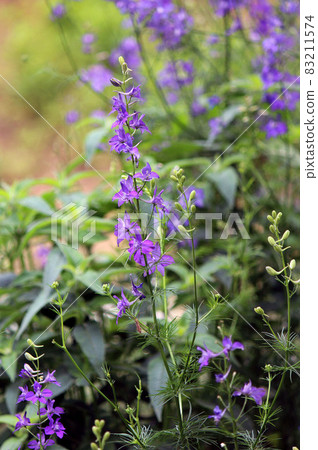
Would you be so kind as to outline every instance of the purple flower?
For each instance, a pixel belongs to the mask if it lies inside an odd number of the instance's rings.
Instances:
[[[283,13],[290,14],[299,14],[299,8],[300,6],[299,1],[291,0],[285,0],[280,7],[280,8]]]
[[[33,377],[40,373],[39,372],[30,367],[30,365],[26,363],[25,362],[24,366],[23,370],[22,368],[19,374],[19,377],[26,379],[32,378]]]
[[[115,231],[114,233],[116,237],[117,235],[117,245],[118,245],[124,240],[130,240],[131,236],[134,234],[140,234],[141,232],[139,225],[135,222],[131,222],[130,215],[126,212],[125,212],[123,220],[122,218],[118,218],[118,223],[115,227]]]
[[[106,87],[111,85],[110,80],[112,78],[112,74],[109,69],[105,68],[102,64],[92,65],[88,70],[82,70],[81,75],[80,74],[81,80],[85,83],[89,83],[92,89],[96,92],[103,92]]]
[[[219,42],[219,36],[215,34],[212,34],[207,37],[206,42],[211,45],[214,45]]]
[[[94,43],[96,39],[96,35],[93,33],[85,33],[82,37],[82,49],[83,53],[87,53],[85,54],[91,53],[92,48],[92,44]]]
[[[189,201],[190,195],[193,190],[196,192],[196,195],[193,202],[197,207],[202,208],[204,207],[204,202],[205,194],[203,189],[191,186],[189,186],[189,187],[185,189],[185,195],[188,201]],[[186,203],[184,198],[182,195],[179,202],[183,208],[186,208]]]
[[[59,418],[58,418],[54,421],[50,416],[49,421],[49,425],[45,427],[44,431],[46,435],[51,435],[56,434],[59,438],[63,438],[63,436],[65,433],[65,428],[62,423],[61,423]]]
[[[249,380],[249,382],[245,384],[242,388],[236,391],[231,395],[234,396],[245,396],[253,398],[257,405],[261,405],[262,403],[262,399],[266,394],[266,390],[263,388],[257,388],[253,386],[252,385],[251,380]]]
[[[130,69],[137,70],[141,63],[141,60],[139,54],[139,48],[136,39],[132,37],[128,37],[124,38],[116,49],[112,51],[109,57],[109,62],[112,66],[117,67],[119,57],[122,56]]]
[[[220,117],[215,117],[217,118],[213,118],[209,121],[210,133],[211,137],[215,138],[218,135],[222,132],[224,126],[223,121]]]
[[[117,112],[117,120],[113,123],[112,128],[114,128],[117,126],[122,126],[126,123],[129,116],[123,94],[119,93],[117,97],[113,97],[113,108],[110,114]]]
[[[135,285],[133,280],[132,275],[130,275],[132,287],[132,291],[133,295],[140,299],[146,298],[146,296],[140,291],[139,290],[143,285],[143,283],[138,284],[140,285]]]
[[[126,133],[122,125],[120,125],[117,130],[115,130],[116,135],[112,137],[109,141],[109,143],[111,147],[111,151],[115,150],[118,153],[128,153],[134,157],[138,161],[140,156],[139,154],[138,147],[133,145],[133,137],[128,133]]]
[[[37,434],[37,439],[39,440],[33,440],[28,443],[28,448],[34,450],[41,450],[41,448],[46,449],[46,448],[55,444],[54,440],[50,439],[45,440],[47,439],[43,433],[40,437],[40,434]]]
[[[41,416],[45,415],[50,416],[56,415],[59,416],[64,413],[64,409],[60,407],[54,407],[55,400],[48,399],[45,408],[40,408],[40,412],[39,410]]]
[[[267,139],[274,138],[278,136],[286,134],[288,130],[287,127],[286,123],[281,121],[279,117],[275,117],[277,118],[272,118],[268,119],[267,123],[261,127],[262,130],[266,132],[266,137]]]
[[[105,119],[106,117],[106,113],[102,110],[96,110],[92,111],[92,112],[90,116],[93,118],[100,119]]]
[[[29,419],[29,418],[26,417],[26,413],[25,411],[24,416],[22,416],[19,414],[16,415],[16,416],[18,419],[18,421],[15,426],[15,430],[13,431],[17,431],[19,430],[23,427],[29,426],[31,423]]]
[[[246,0],[210,0],[211,5],[215,10],[216,15],[220,16],[224,16],[229,14],[232,10],[236,10],[241,7],[246,3]]]
[[[30,393],[28,389],[28,386],[24,386],[26,387],[19,387],[19,388],[21,392],[21,393],[18,398],[17,400],[17,404],[21,402],[26,400],[26,396]]]
[[[231,336],[227,337],[224,337],[222,342],[223,348],[223,352],[226,357],[230,356],[229,355],[229,352],[237,349],[244,350],[244,345],[241,343],[237,341],[233,343],[232,342]]]
[[[44,267],[47,261],[47,259],[51,249],[50,248],[45,246],[46,245],[41,245],[37,248],[36,253],[36,255],[39,260],[40,264],[42,268]]]
[[[191,108],[191,113],[193,117],[196,117],[203,114],[207,111],[205,107],[202,105],[201,105],[199,101],[196,100],[192,103]]]
[[[131,120],[129,122],[129,126],[134,129],[139,130],[142,134],[145,132],[151,133],[146,125],[143,120],[142,120],[145,115],[146,114],[143,114],[138,118],[139,113],[135,111],[131,116]]]
[[[225,381],[229,374],[231,369],[231,365],[230,365],[226,373],[222,374],[223,373],[219,374],[215,374],[215,378],[217,383],[221,383]]]
[[[167,206],[161,196],[164,191],[164,189],[162,189],[157,195],[157,186],[155,186],[153,194],[150,200],[144,200],[145,202],[153,205],[155,210],[158,212],[166,213],[168,210]]]
[[[137,299],[131,302],[130,303],[124,294],[123,290],[122,288],[121,297],[122,298],[119,298],[115,295],[112,296],[118,300],[117,306],[118,310],[116,322],[117,326],[118,324],[118,319],[122,317],[123,314],[125,314],[127,309],[137,301]]]
[[[218,405],[214,408],[213,413],[215,413],[207,417],[209,418],[213,418],[216,424],[218,424],[220,420],[221,420],[224,415],[226,411],[226,409],[223,410],[222,411]]]
[[[64,4],[60,3],[58,4],[56,4],[52,9],[52,13],[51,18],[52,20],[61,19],[66,13],[66,9]]]
[[[221,100],[219,96],[214,95],[214,96],[209,97],[208,99],[208,103],[211,109],[212,109],[217,105],[219,104]]]
[[[128,251],[130,255],[130,259],[133,255],[136,263],[143,265],[145,264],[145,255],[146,257],[151,254],[155,247],[155,245],[151,240],[147,239],[143,240],[140,234],[136,234],[136,236],[132,236],[129,242],[129,247]]]
[[[62,385],[58,382],[57,382],[55,377],[54,374],[56,371],[56,370],[51,371],[53,372],[48,371],[46,376],[42,382],[40,383],[44,384],[48,383],[55,384],[58,386],[60,386]]]
[[[126,180],[122,180],[120,181],[121,187],[120,191],[114,195],[112,200],[118,200],[118,206],[120,206],[125,203],[129,202],[132,203],[134,199],[139,199],[142,194],[142,192],[138,191],[139,192],[135,191],[135,190],[133,182],[133,179],[130,175]]]
[[[165,67],[159,74],[160,85],[173,91],[178,90],[192,83],[194,78],[194,69],[192,61],[179,60],[174,62],[169,62]]]
[[[149,276],[150,275],[152,274],[157,270],[163,277],[165,273],[165,267],[169,266],[175,262],[172,256],[166,254],[162,254],[161,251],[160,244],[157,242],[155,245],[155,247],[151,253],[151,254],[147,259],[148,269],[149,270],[144,272],[144,276],[146,276],[148,271]],[[146,266],[146,264],[141,262],[140,264],[144,266]]]
[[[198,350],[202,352],[202,354],[198,361],[200,365],[199,370],[200,372],[204,366],[208,366],[209,362],[210,359],[213,358],[220,356],[223,352],[223,350],[218,353],[214,353],[209,349],[207,347],[205,343],[204,346],[206,348],[202,349],[201,347],[197,347],[197,351]]]
[[[34,392],[32,391],[26,393],[25,398],[26,401],[30,401],[34,404],[38,401],[44,404],[47,402],[47,398],[53,395],[52,391],[46,388],[42,390],[42,386],[39,382],[34,382],[33,388]]]
[[[80,116],[79,112],[76,110],[71,110],[67,112],[65,116],[65,121],[67,124],[71,124],[75,123],[79,120]]]
[[[155,172],[153,172],[149,163],[147,163],[145,167],[141,169],[141,172],[136,173],[133,178],[137,178],[143,181],[150,181],[155,178],[159,178],[159,175]]]

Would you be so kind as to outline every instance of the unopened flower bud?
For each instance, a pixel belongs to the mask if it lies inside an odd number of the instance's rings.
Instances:
[[[31,361],[35,361],[37,358],[31,355],[30,353],[26,352],[24,355],[27,360]]]
[[[97,444],[95,443],[91,443],[90,446],[91,446],[91,450],[99,450],[99,448]]]
[[[181,233],[188,233],[186,229],[183,225],[178,225],[178,228]]]
[[[170,175],[170,178],[174,181],[178,182],[178,178],[174,175],[172,175],[174,174]]]
[[[268,242],[271,246],[275,246],[276,244],[276,243],[273,237],[271,236],[268,237]]]
[[[196,191],[194,189],[190,194],[189,200],[191,201],[195,199],[196,195]]]
[[[176,202],[175,203],[175,207],[178,211],[183,212],[183,208],[180,203]]]
[[[112,85],[116,87],[120,87],[122,85],[122,81],[119,80],[115,78],[111,78],[110,81],[112,84]]]
[[[273,225],[274,221],[274,220],[272,216],[270,215],[267,216],[268,221],[272,223]]]
[[[265,266],[267,267],[265,268],[268,274],[272,276],[276,276],[279,275],[279,271],[278,273],[276,270],[269,266]]]
[[[290,231],[288,230],[286,230],[283,235],[282,238],[282,240],[286,240],[289,236],[290,235]]]
[[[299,450],[297,447],[293,446],[292,449],[293,450]]]
[[[279,222],[282,217],[282,212],[279,212],[277,215],[277,224]]]
[[[181,168],[177,171],[177,176],[181,177],[179,176],[183,175],[184,170]]]
[[[262,308],[259,306],[254,308],[255,313],[260,314],[258,315],[263,315],[265,314],[263,308]]]
[[[36,345],[31,339],[27,339],[27,341],[28,345],[36,348],[40,348],[44,346],[42,345]]]
[[[193,203],[191,206],[191,212],[194,214],[196,211],[196,207]]]
[[[294,270],[296,266],[296,262],[294,258],[292,261],[291,259],[289,266],[291,270]]]
[[[183,184],[185,182],[186,178],[184,175],[181,177],[181,183]]]
[[[274,209],[272,212],[272,217],[275,219],[277,215],[276,211]]]
[[[107,283],[102,285],[102,289],[103,289],[105,293],[109,293],[110,291],[110,285],[111,284]]]
[[[270,225],[269,228],[270,231],[274,234],[275,233],[275,229],[274,225]]]
[[[54,281],[51,286],[52,289],[57,289],[59,286],[59,282],[58,281]]]
[[[102,441],[102,446],[104,447],[106,442],[110,437],[110,433],[108,430],[104,435]]]
[[[101,433],[100,428],[96,426],[93,426],[92,429],[93,432],[96,437],[99,438]]]
[[[265,367],[265,371],[270,372],[271,372],[273,368],[271,364],[266,364]]]
[[[275,244],[274,247],[273,247],[276,252],[281,253],[282,253],[282,249],[283,247],[281,245]]]

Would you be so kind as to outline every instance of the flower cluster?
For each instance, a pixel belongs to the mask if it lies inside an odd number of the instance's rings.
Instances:
[[[43,374],[39,369],[39,356],[33,356],[26,352],[26,358],[34,363],[33,369],[27,362],[19,374],[20,377],[27,380],[27,384],[19,387],[20,394],[17,400],[17,404],[24,402],[29,402],[37,406],[37,422],[33,424],[27,416],[26,412],[16,415],[18,420],[15,426],[15,432],[23,428],[36,427],[37,431],[36,434],[32,431],[34,438],[28,444],[28,449],[39,450],[45,449],[55,444],[54,437],[62,438],[65,433],[65,428],[61,421],[61,416],[64,412],[63,408],[55,406],[55,400],[52,399],[53,393],[48,387],[51,383],[61,387],[61,384],[55,379],[55,370]],[[32,343],[33,348],[39,347]]]
[[[152,40],[160,40],[158,47],[159,50],[176,48],[180,43],[183,37],[190,32],[193,25],[193,18],[182,8],[178,8],[172,0],[112,0],[123,14],[129,13],[137,23],[143,25],[152,31]]]
[[[166,267],[175,262],[173,257],[165,253],[158,242],[153,242],[140,225],[140,201],[151,206],[151,217],[156,213],[161,220],[169,210],[169,206],[162,197],[164,190],[159,191],[155,183],[159,176],[148,163],[137,172],[136,169],[139,165],[140,155],[138,148],[139,143],[135,143],[135,137],[137,132],[141,135],[145,132],[150,132],[144,121],[144,115],[134,109],[137,102],[141,100],[140,86],[133,86],[126,90],[127,76],[131,71],[122,56],[119,60],[121,64],[124,77],[123,81],[116,79],[111,80],[112,84],[118,88],[117,96],[113,97],[113,108],[111,112],[118,114],[113,125],[116,134],[109,140],[110,150],[128,155],[126,159],[132,163],[132,173],[127,173],[120,183],[120,190],[113,196],[113,200],[118,202],[118,206],[129,205],[137,215],[137,221],[133,221],[127,210],[123,217],[119,217],[115,230],[118,245],[125,239],[128,243],[129,258],[143,268],[143,276],[147,277],[157,271],[163,276]],[[117,301],[118,310],[117,321],[138,299],[145,298],[140,289],[143,285],[135,286],[132,280],[132,292],[135,299],[129,302],[122,289],[121,298],[113,296]]]
[[[201,371],[204,366],[208,366],[209,362],[222,355],[224,356],[225,360],[224,372],[215,374],[215,379],[217,383],[224,383],[227,379],[231,371],[232,366],[229,362],[230,358],[230,352],[237,350],[244,350],[244,345],[238,341],[233,342],[231,336],[225,336],[222,341],[222,349],[216,353],[212,351],[205,345],[204,348],[197,347],[197,350],[201,351],[201,356],[198,361],[200,365],[198,370]],[[253,386],[250,379],[241,389],[236,390],[232,393],[232,397],[245,396],[243,397],[252,398],[258,406],[262,404],[262,399],[266,394],[266,390],[263,388],[258,388]],[[213,409],[213,414],[208,417],[214,420],[215,424],[218,424],[226,412],[227,408],[221,409],[218,405]],[[216,368],[219,369],[219,366],[215,364]],[[233,380],[235,375],[233,374]]]
[[[193,83],[194,77],[194,69],[192,61],[180,60],[175,61],[167,63],[163,70],[159,74],[159,82],[161,87],[167,89],[167,99],[170,104],[176,103],[178,100],[178,96],[177,92],[181,90],[184,87],[189,85]]]

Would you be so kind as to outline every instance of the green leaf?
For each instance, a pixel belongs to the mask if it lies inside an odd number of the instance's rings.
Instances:
[[[35,299],[31,304],[21,323],[20,328],[17,334],[16,339],[20,337],[36,313],[43,307],[55,296],[55,292],[51,289],[50,285],[57,279],[66,261],[64,256],[58,248],[53,248],[49,254],[47,262],[44,269],[42,285],[44,286],[41,291]]]
[[[95,154],[98,149],[98,145],[100,144],[102,140],[108,133],[108,132],[103,126],[102,128],[98,128],[88,133],[85,140],[85,158],[89,163],[92,160]]]
[[[158,421],[161,422],[162,420],[162,413],[164,404],[162,400],[158,394],[166,385],[168,379],[168,375],[165,368],[164,363],[159,355],[150,360],[147,369],[147,376],[148,390],[150,398],[151,403]]]
[[[17,424],[17,419],[14,415],[10,415],[6,414],[8,415],[1,415],[0,418],[0,423],[7,424],[5,425],[15,426],[16,422]]]
[[[99,325],[95,322],[89,322],[82,325],[76,326],[73,331],[74,337],[81,348],[81,349],[92,365],[95,369],[98,374],[103,374],[102,367],[104,363],[105,349],[104,339]]]
[[[1,364],[6,373],[12,382],[14,381],[16,373],[17,361],[18,354],[15,352],[11,352],[11,353],[7,355],[3,355],[1,358]]]
[[[56,242],[60,250],[64,255],[66,258],[68,263],[71,264],[76,267],[77,266],[84,260],[84,256],[77,250],[73,248],[66,244],[65,244],[58,241]]]
[[[10,413],[11,414],[15,414],[16,412],[17,405],[16,404],[17,398],[20,392],[18,388],[21,384],[21,383],[18,379],[17,381],[8,385],[5,391],[5,399],[6,405]]]
[[[50,206],[42,197],[36,196],[31,196],[23,199],[19,201],[19,204],[46,215],[50,215],[54,213],[55,212]]]
[[[219,352],[222,350],[222,346],[217,342],[217,338],[215,336],[203,333],[201,334],[197,334],[195,341],[195,345],[201,346],[203,348],[205,344],[209,349],[215,353]]]
[[[21,445],[27,439],[28,435],[26,433],[21,437],[12,437],[8,439],[1,445],[0,450],[17,450]]]
[[[229,167],[224,170],[220,172],[211,173],[207,176],[215,185],[220,194],[223,196],[227,203],[229,208],[232,209],[234,205],[235,197],[239,180],[237,173],[233,167]]]

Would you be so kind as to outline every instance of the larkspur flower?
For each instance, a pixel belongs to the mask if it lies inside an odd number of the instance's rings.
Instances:
[[[118,218],[118,223],[115,227],[115,231],[114,233],[116,237],[117,235],[117,245],[118,245],[124,240],[130,240],[131,236],[136,234],[140,234],[141,232],[140,228],[137,222],[131,222],[131,220],[130,215],[126,212],[125,211],[124,218]]]
[[[141,172],[136,173],[133,178],[137,178],[143,181],[150,181],[155,178],[159,179],[159,175],[155,172],[153,172],[149,163],[147,163],[145,167],[141,169]]]
[[[145,260],[145,255],[147,258],[151,254],[155,247],[155,245],[151,240],[147,239],[142,239],[142,237],[140,234],[136,234],[136,235],[131,237],[129,244],[128,252],[130,255],[130,260],[132,256],[133,256],[136,263],[143,265]]]
[[[92,52],[92,45],[96,40],[96,35],[93,33],[84,33],[82,37],[82,52],[87,54]]]
[[[221,409],[218,405],[214,408],[213,413],[213,414],[208,416],[208,418],[212,418],[214,420],[215,424],[218,424],[224,415],[226,411],[226,409],[222,410]]]
[[[118,206],[120,206],[125,203],[129,202],[131,203],[134,199],[138,199],[142,195],[142,191],[136,191],[134,187],[133,180],[133,179],[130,175],[126,180],[122,180],[120,181],[121,187],[120,191],[113,196],[113,201],[116,200],[118,201]]]
[[[161,252],[160,244],[157,241],[154,248],[151,253],[147,259],[148,271],[147,269],[144,273],[145,278],[146,277],[148,272],[149,275],[153,274],[156,270],[163,276],[164,276],[165,272],[165,267],[169,266],[175,262],[172,256],[169,255]],[[140,262],[141,265],[146,266],[146,262]]]
[[[33,391],[28,392],[25,396],[25,400],[30,401],[34,404],[38,402],[45,404],[47,402],[47,398],[52,396],[53,394],[51,390],[46,388],[42,389],[42,385],[38,382],[34,382],[33,387]]]
[[[210,132],[210,136],[214,138],[220,134],[222,132],[224,125],[222,118],[218,117],[214,118],[212,118],[209,122]]]
[[[23,369],[22,368],[19,374],[19,377],[26,379],[27,379],[37,376],[35,375],[39,375],[39,371],[36,370],[32,368],[29,364],[25,363]]]
[[[61,19],[66,13],[66,9],[64,4],[60,3],[58,4],[56,4],[53,8],[52,6],[51,15],[51,19],[54,20]]]
[[[58,417],[55,421],[52,417],[49,417],[49,425],[45,427],[44,431],[46,435],[50,436],[51,435],[56,434],[58,438],[63,438],[63,437],[65,433],[65,428],[63,424],[61,423],[59,418]]]
[[[19,388],[21,392],[22,393],[18,396],[17,403],[17,404],[23,401],[26,401],[26,397],[29,393],[29,391],[28,386],[22,387],[19,386]]]
[[[112,78],[112,74],[109,69],[100,64],[97,64],[90,67],[86,70],[82,70],[80,77],[83,82],[89,84],[94,91],[99,93],[103,92],[106,87],[111,85],[110,80]]]
[[[155,211],[157,212],[164,213],[168,211],[167,205],[161,196],[164,191],[164,189],[162,189],[158,194],[157,191],[158,189],[156,185],[155,187],[152,196],[149,200],[144,200],[145,202],[153,205]]]
[[[231,369],[231,365],[230,365],[227,371],[223,374],[224,373],[219,374],[215,374],[215,379],[217,383],[221,383],[225,381],[227,378],[229,374]]]
[[[231,337],[232,336],[227,337],[225,336],[222,341],[223,348],[223,352],[226,357],[229,357],[229,352],[237,349],[244,350],[244,345],[241,343],[237,341],[233,343]]]
[[[140,113],[139,113],[135,111],[131,116],[131,118],[129,122],[129,126],[134,129],[137,130],[139,130],[141,133],[142,134],[145,132],[147,132],[151,134],[150,131],[142,119],[145,115],[146,114],[141,114],[140,117],[138,117]]]
[[[41,383],[42,384],[49,384],[47,383],[55,384],[60,387],[61,385],[56,379],[54,375],[54,372],[55,374],[56,370],[51,371],[53,372],[48,371],[45,377]]]
[[[135,38],[131,37],[127,37],[122,40],[117,48],[112,51],[109,57],[109,62],[112,66],[116,67],[118,63],[118,59],[121,55],[123,57],[129,67],[134,70],[137,70],[141,63],[141,59],[139,53],[139,49],[138,44]]]
[[[139,299],[142,299],[147,297],[139,290],[143,285],[143,283],[138,284],[140,285],[135,285],[133,279],[132,275],[130,275],[132,288],[132,294]]]
[[[199,371],[201,371],[204,366],[208,366],[210,359],[220,356],[223,352],[223,350],[217,353],[212,352],[211,350],[207,348],[206,344],[204,344],[204,349],[198,346],[197,349],[198,350],[202,352],[202,354],[198,361],[200,365],[199,367]]]
[[[31,424],[30,419],[25,415],[27,414],[26,411],[22,417],[20,414],[17,414],[16,416],[18,419],[18,421],[15,426],[15,432],[21,429],[21,428],[29,426]]]
[[[118,324],[118,319],[122,317],[126,312],[127,309],[134,304],[137,300],[136,298],[133,302],[129,302],[124,293],[122,288],[121,297],[122,298],[120,298],[115,295],[112,296],[118,300],[117,306],[118,310],[116,324]]]
[[[199,101],[196,100],[192,102],[191,109],[191,113],[193,117],[197,117],[197,116],[205,114],[207,110]]]
[[[48,247],[44,245],[41,245],[37,248],[36,253],[36,257],[37,257],[41,267],[42,268],[44,267],[47,261],[51,248]]]
[[[75,123],[79,120],[80,116],[79,112],[76,110],[71,110],[67,112],[65,116],[65,122],[70,125],[71,124]]]
[[[280,120],[280,116],[275,118],[269,118],[266,124],[261,127],[262,130],[266,132],[266,138],[268,139],[277,137],[286,134],[288,130],[286,123]]]
[[[55,400],[48,399],[46,405],[39,410],[41,416],[48,415],[46,416],[51,416],[55,415],[59,416],[62,414],[64,414],[64,409],[60,407],[54,407]]]
[[[231,395],[234,396],[244,396],[252,398],[256,403],[257,405],[261,405],[262,403],[262,399],[266,394],[266,390],[263,388],[257,388],[253,386],[251,380],[249,380],[249,382],[245,384],[242,388],[236,391]]]
[[[211,109],[212,109],[221,102],[221,100],[219,96],[214,95],[208,98],[208,103]]]
[[[55,444],[54,440],[49,438],[50,439],[46,439],[46,436],[43,434],[37,434],[37,440],[33,440],[28,443],[28,448],[34,450],[38,450],[45,449]]]

